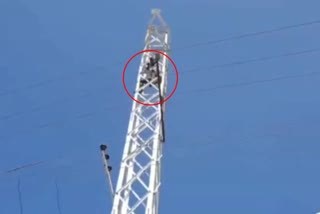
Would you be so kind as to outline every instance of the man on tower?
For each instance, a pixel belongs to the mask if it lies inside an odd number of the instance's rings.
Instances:
[[[158,75],[159,70],[159,66],[158,64],[160,57],[159,53],[154,56],[152,56],[150,57],[148,62],[147,62],[142,74],[142,79],[140,82],[140,88],[141,88],[149,82],[151,83],[158,84],[158,76],[159,78],[159,82],[161,82],[161,78],[159,74]],[[142,92],[142,88],[139,92],[141,93]],[[151,84],[148,86],[151,87]]]

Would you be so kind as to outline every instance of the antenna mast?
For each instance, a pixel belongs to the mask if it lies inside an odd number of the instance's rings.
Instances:
[[[160,9],[153,9],[151,18],[145,39],[145,45],[144,50],[153,50],[153,51],[143,52],[139,68],[135,93],[134,98],[139,101],[148,105],[140,104],[134,101],[132,107],[123,155],[112,208],[112,214],[158,214],[159,200],[160,174],[162,151],[162,145],[165,139],[164,132],[164,104],[160,104],[166,93],[167,88],[168,60],[162,53],[168,55],[169,49],[169,30],[160,13]],[[161,102],[157,105],[151,105],[159,102]]]

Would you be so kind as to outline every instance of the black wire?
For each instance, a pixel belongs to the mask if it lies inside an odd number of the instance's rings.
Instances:
[[[19,202],[20,214],[23,214],[23,208],[22,197],[21,188],[21,184],[20,177],[18,177],[18,182],[17,186],[18,196]]]
[[[320,48],[312,48],[314,49],[309,49],[293,52],[289,52],[278,55],[263,57],[256,58],[247,60],[237,61],[229,63],[213,65],[205,67],[200,68],[196,68],[184,71],[181,71],[181,73],[185,73],[204,72],[211,72],[216,69],[223,68],[238,66],[251,63],[262,62],[272,60],[279,58],[283,58],[302,55],[320,52]],[[43,106],[42,107],[35,107],[33,108],[29,111],[20,112],[4,115],[0,117],[0,121],[6,121],[19,116],[32,113],[37,111],[43,108]],[[44,106],[51,106],[55,104],[55,103],[68,102],[71,100],[77,99],[77,98],[90,96],[91,95],[96,93],[94,92],[86,92],[79,96],[70,98],[71,99],[62,99],[62,101],[56,101],[49,104],[45,105]]]
[[[60,202],[60,192],[57,180],[57,178],[55,178],[55,182],[56,192],[56,198],[58,213],[61,214],[62,214]]]
[[[245,87],[247,86],[260,84],[272,82],[298,78],[312,76],[320,75],[320,72],[310,72],[308,73],[302,74],[290,75],[282,76],[269,79],[259,80],[247,82],[238,83],[221,85],[219,86],[194,90],[180,92],[180,94],[187,94],[189,95],[193,93],[196,94],[208,92],[212,92],[221,89],[232,88]],[[21,213],[23,212],[22,200],[21,196],[20,185],[20,181],[19,179],[18,184],[19,201]],[[57,199],[57,205],[60,213],[61,213],[60,200],[59,189],[56,181]],[[26,164],[26,165],[16,168],[18,170],[9,170],[6,172],[14,172],[26,167],[33,167],[36,165],[34,164]],[[85,114],[86,118],[94,116],[97,113],[99,113],[99,111],[93,111]],[[83,119],[82,115],[78,115],[75,119]],[[109,110],[110,108],[111,107],[106,108],[105,106],[102,110]],[[121,106],[113,106],[118,108]],[[65,121],[61,121],[62,124]]]
[[[320,75],[320,72],[309,72],[309,73],[293,75],[282,76],[269,79],[260,80],[247,82],[230,84],[227,84],[215,87],[210,88],[206,88],[194,90],[186,91],[180,93],[186,94],[197,93],[197,94],[200,93],[214,91],[219,89],[232,88],[246,86],[259,84],[264,83],[290,79],[304,77],[316,75]]]
[[[38,111],[43,109],[45,107],[52,107],[54,104],[59,103],[63,103],[65,104],[71,101],[76,99],[81,98],[87,97],[96,94],[93,92],[84,92],[84,93],[78,96],[77,96],[70,98],[65,98],[54,101],[41,106],[32,107],[30,110],[26,111],[16,112],[14,113],[1,116],[0,117],[0,121],[5,120],[5,121],[8,120],[12,119],[16,117],[22,116],[26,114],[30,114]]]
[[[320,24],[320,20],[313,20],[315,21],[306,22],[298,24],[283,26],[276,28],[268,30],[258,31],[256,32],[246,33],[239,35],[229,37],[221,39],[206,41],[208,42],[202,42],[196,43],[186,46],[176,49],[177,50],[183,50],[185,49],[197,47],[197,46],[210,45],[222,43],[228,41],[237,40],[245,38],[258,36],[266,34],[270,34],[276,32],[287,30],[295,28],[303,27],[318,24]]]
[[[163,95],[161,90],[160,79],[161,81],[159,65],[159,61],[157,61],[157,70],[158,86],[159,93],[160,109],[161,113],[160,118],[162,127],[161,131],[162,129],[162,138],[161,140],[164,144],[165,140],[165,125],[164,120],[163,103]]]
[[[320,72],[311,72],[309,73],[293,75],[288,75],[269,79],[259,80],[247,82],[240,83],[228,84],[218,86],[209,88],[197,89],[188,91],[184,91],[178,93],[180,94],[188,94],[186,95],[194,94],[198,94],[206,92],[215,91],[220,89],[233,88],[246,87],[244,86],[256,85],[271,82],[284,80],[303,77],[320,75]],[[78,115],[73,119],[79,119],[90,118],[101,111],[99,110],[97,111],[93,111],[79,115]],[[65,120],[60,120],[53,122],[49,122],[45,125],[39,125],[32,128],[42,128],[49,127],[54,124],[65,124]],[[106,111],[112,108],[114,108],[118,109],[124,106],[120,105],[118,106],[112,106],[104,107],[100,110]],[[9,136],[3,136],[6,137],[11,137]]]
[[[45,161],[48,163],[53,163],[57,161],[66,160],[71,160],[70,158],[70,155],[65,155],[67,156],[61,156]],[[25,168],[33,168],[36,166],[32,164],[25,164],[25,166],[27,165],[29,166]],[[22,169],[18,169],[18,170],[10,172],[10,175],[14,175],[15,176],[17,171],[18,171]],[[54,166],[47,165],[43,167],[46,168],[50,168]],[[7,176],[9,174],[7,173],[5,174],[0,174],[1,177],[0,178],[3,176]],[[66,166],[62,166],[60,167],[64,167]],[[73,159],[71,159],[74,160],[74,156]],[[23,168],[21,167],[20,167],[18,168]],[[55,166],[54,168],[56,168]]]
[[[238,65],[242,65],[251,63],[260,62],[271,60],[275,59],[288,57],[301,55],[313,53],[320,52],[320,48],[315,48],[311,49],[308,49],[300,51],[283,53],[284,54],[278,55],[263,57],[261,57],[247,60],[237,61],[229,63],[224,64],[220,64],[208,66],[206,67],[198,68],[187,70],[180,73],[187,73],[200,72],[198,71],[205,72],[210,72],[215,69],[221,68],[230,67]],[[212,70],[207,70],[210,69]]]
[[[191,45],[187,45],[180,48],[174,49],[177,50],[182,50],[196,47],[197,46],[206,45],[210,45],[224,42],[229,41],[236,40],[244,38],[257,36],[265,34],[270,34],[270,33],[282,31],[290,29],[303,27],[320,23],[320,20],[316,20],[312,21],[303,23],[279,27],[274,29],[261,31],[250,33],[245,33],[237,36],[229,37],[217,40],[210,40],[205,42],[199,43],[195,43]],[[16,89],[11,89],[3,91],[0,91],[0,97],[17,93],[20,91],[41,87],[49,84],[63,79],[67,79],[75,77],[75,75],[88,74],[92,74],[92,72],[97,72],[97,69],[96,71],[74,72],[69,73],[65,75],[59,76],[61,77],[46,80],[35,83]],[[112,63],[114,64],[107,66],[110,67],[114,65],[118,65],[118,63]],[[100,68],[98,72],[105,71],[104,67],[102,71]]]
[[[23,165],[19,167],[14,168],[3,172],[4,173],[12,173],[19,170],[26,168],[33,167],[37,165],[43,164],[44,162],[45,161],[40,161],[35,163]]]
[[[37,88],[48,85],[49,84],[54,83],[58,81],[71,79],[77,77],[81,75],[86,75],[91,74],[94,72],[105,72],[105,69],[107,68],[102,68],[91,71],[93,70],[87,71],[82,71],[80,72],[76,71],[64,74],[63,74],[60,76],[55,78],[44,80],[22,87],[14,89],[4,90],[6,91],[0,91],[0,97],[3,96],[12,95],[18,93],[18,92],[32,89]]]

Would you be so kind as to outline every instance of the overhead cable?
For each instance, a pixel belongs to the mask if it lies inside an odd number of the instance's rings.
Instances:
[[[238,35],[215,40],[211,40],[203,42],[197,43],[195,43],[178,48],[175,50],[180,50],[192,48],[199,46],[206,45],[211,45],[215,44],[229,41],[238,40],[244,38],[259,36],[266,34],[270,34],[276,32],[283,31],[291,29],[304,27],[317,24],[320,24],[320,20],[312,20],[314,21],[310,21],[302,23],[283,26],[272,29],[259,31],[255,32],[250,32]],[[48,85],[57,81],[68,79],[70,79],[79,75],[84,74],[92,74],[90,73],[99,71],[100,72],[105,70],[103,69],[99,70],[82,72],[73,72],[62,75],[56,78],[49,79],[41,81],[16,89],[11,89],[3,91],[0,91],[0,97],[9,95],[17,93],[20,91],[23,91]],[[117,65],[114,62],[113,64],[108,66],[109,67],[113,65]]]

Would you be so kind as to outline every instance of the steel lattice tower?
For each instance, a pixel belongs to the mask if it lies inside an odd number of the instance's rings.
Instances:
[[[164,141],[164,120],[163,116],[164,110],[164,104],[152,105],[144,105],[133,101],[132,109],[130,117],[128,129],[119,175],[115,192],[112,210],[112,214],[158,214],[159,200],[160,174],[162,151],[162,145]],[[169,63],[167,57],[161,54],[157,54],[154,52],[144,52],[141,57],[134,98],[141,102],[150,104],[161,102],[163,98],[166,94],[168,70]],[[168,55],[169,49],[169,29],[160,14],[160,10],[154,8],[145,39],[145,45],[144,50],[156,50]],[[143,86],[139,83],[144,79],[143,74],[147,60],[152,56],[158,56],[157,70],[162,80],[157,83],[153,83],[154,78]]]

